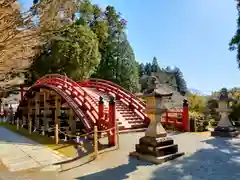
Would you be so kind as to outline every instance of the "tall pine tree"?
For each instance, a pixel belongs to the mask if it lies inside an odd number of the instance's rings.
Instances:
[[[237,55],[236,59],[237,59],[238,66],[240,69],[240,0],[236,0],[237,4],[236,8],[237,8],[238,15],[237,22],[237,29],[235,34],[232,38],[229,44],[229,49],[232,51],[236,50],[237,51]]]
[[[152,63],[151,68],[151,72],[159,72],[162,70],[160,68],[156,57],[154,57]]]
[[[177,89],[179,93],[180,92],[182,95],[186,95],[185,94],[187,91],[187,84],[183,76],[183,74],[180,69],[176,67],[173,71],[175,75],[177,85]]]
[[[138,68],[132,48],[128,41],[124,30],[126,26],[126,21],[116,12],[115,8],[111,6],[107,6],[104,12],[104,17],[101,19],[106,19],[108,24],[107,31],[108,36],[103,42],[100,50],[101,56],[101,61],[98,67],[96,72],[93,77],[101,78],[112,81],[127,89],[131,91],[137,91],[139,82],[138,81],[139,78],[138,73]]]

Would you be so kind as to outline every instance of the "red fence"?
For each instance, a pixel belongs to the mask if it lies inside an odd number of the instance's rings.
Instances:
[[[131,107],[131,109],[134,109],[135,113],[137,113],[143,120],[147,125],[149,123],[149,119],[142,110],[145,108],[145,104],[138,99],[135,95],[119,86],[116,84],[112,83],[112,82],[100,79],[89,79],[87,80],[83,82],[78,82],[79,85],[83,87],[93,87],[99,90],[99,91],[111,93],[115,95],[116,95],[116,99],[121,99],[122,102]]]
[[[162,124],[167,125],[174,125],[174,127],[179,128],[180,128],[185,131],[189,131],[189,119],[188,104],[187,100],[184,100],[183,104],[183,108],[181,109],[174,109],[170,110],[167,112],[163,114],[161,121]]]
[[[145,114],[143,111],[145,108],[145,103],[139,100],[135,95],[119,86],[109,81],[104,80],[100,79],[89,79],[86,81],[77,83],[68,78],[67,77],[55,74],[51,74],[43,77],[38,80],[35,84],[39,84],[41,82],[47,82],[51,84],[54,82],[55,85],[58,86],[62,84],[70,84],[72,90],[78,94],[77,97],[79,98],[82,92],[85,94],[81,96],[85,98],[83,102],[89,104],[91,108],[88,115],[90,115],[92,120],[96,122],[99,118],[100,120],[96,104],[90,97],[86,98],[87,94],[83,88],[82,90],[82,86],[89,87],[94,87],[100,91],[107,92],[115,94],[117,99],[121,99],[123,102],[132,107],[139,116],[147,123],[149,122],[149,118]],[[189,131],[188,112],[188,105],[185,99],[183,103],[183,107],[179,110],[171,110],[164,114],[161,120],[162,123],[168,125],[172,124],[176,127],[181,127],[185,131]],[[24,91],[23,87],[21,87],[21,99],[23,99]],[[92,108],[92,102],[94,105]],[[91,102],[87,102],[90,100]]]

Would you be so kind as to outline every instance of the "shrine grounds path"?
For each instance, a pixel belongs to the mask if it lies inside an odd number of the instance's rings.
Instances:
[[[43,179],[43,177],[56,177],[56,170],[60,168],[60,165],[52,165],[61,161],[67,160],[67,158],[62,155],[58,154],[54,151],[49,149],[45,146],[39,144],[18,134],[12,132],[4,127],[0,127],[0,180],[5,179],[20,179],[22,176],[22,179],[29,179],[28,177],[33,175],[34,173],[28,173],[31,172],[39,172],[37,176]]]
[[[236,180],[240,179],[240,138],[231,139],[219,138],[215,139],[204,134],[182,133],[178,134],[176,133],[169,134],[179,146],[179,150],[186,153],[183,157],[160,165],[154,165],[131,158],[129,158],[129,152],[134,151],[135,145],[144,134],[142,133],[120,134],[120,150],[112,151],[100,155],[98,159],[90,162],[83,158],[71,163],[62,164],[59,169],[49,166],[42,168],[41,171],[35,171],[31,173],[24,172],[20,173],[15,173],[9,172],[14,170],[13,165],[12,168],[6,163],[11,163],[11,159],[6,161],[6,157],[14,159],[14,158],[19,157],[22,163],[22,166],[16,163],[15,168],[25,167],[29,166],[26,160],[24,164],[22,159],[28,157],[20,153],[17,149],[21,149],[33,158],[35,157],[35,161],[40,162],[44,158],[49,157],[49,163],[57,161],[62,161],[64,158],[55,154],[53,151],[48,150],[42,146],[35,143],[21,136],[0,127],[0,179],[39,180],[58,179],[63,180],[118,180],[126,179],[135,180],[188,180],[217,180],[221,179]],[[9,171],[6,171],[6,167],[1,164],[2,163],[7,166]],[[29,164],[36,164],[30,160],[29,160]],[[33,145],[35,147],[35,155],[33,152]],[[12,154],[12,156],[8,156],[8,154]],[[38,154],[36,151],[39,148]],[[8,136],[12,133],[11,137]]]
[[[195,134],[191,133],[171,134],[172,137],[179,146],[180,151],[185,152],[185,156],[175,160],[159,165],[154,165],[131,158],[128,157],[129,152],[133,151],[135,144],[139,141],[137,140],[145,134],[143,133],[134,133],[130,134],[120,134],[120,150],[109,152],[102,155],[96,160],[81,166],[69,168],[63,166],[63,169],[60,175],[63,179],[98,180],[120,180],[124,179],[137,180],[209,180],[219,180],[221,179],[236,180],[240,179],[240,138],[231,139],[219,138],[216,139],[212,137],[206,136],[206,134]]]

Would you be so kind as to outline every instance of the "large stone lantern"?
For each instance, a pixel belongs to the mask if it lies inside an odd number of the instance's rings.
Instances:
[[[172,108],[173,104],[171,98],[173,93],[165,89],[161,84],[156,82],[156,78],[152,77],[154,85],[149,88],[144,94],[146,101],[146,109],[145,111],[150,119],[150,123],[145,133],[144,137],[140,138],[139,143],[140,144],[136,144],[136,151],[129,154],[139,159],[151,162],[157,164],[170,160],[171,160],[183,155],[185,153],[178,153],[178,145],[174,144],[174,140],[172,138],[168,137],[166,132],[161,123],[161,116],[170,108]]]
[[[233,98],[229,97],[227,91],[222,91],[218,99],[218,107],[216,110],[220,115],[220,121],[219,121],[217,126],[211,134],[212,136],[229,137],[234,137],[238,135],[239,133],[237,130],[237,128],[233,127],[232,123],[229,118],[229,114],[233,111],[232,110],[229,106],[229,103],[234,100]]]

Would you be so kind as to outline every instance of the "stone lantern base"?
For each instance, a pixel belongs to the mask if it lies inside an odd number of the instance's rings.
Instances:
[[[140,137],[139,144],[136,144],[136,151],[131,153],[130,152],[130,156],[135,157],[140,160],[142,160],[154,163],[154,164],[158,164],[171,160],[175,159],[185,154],[182,152],[178,152],[178,145],[176,144],[174,144],[174,140],[172,138],[164,136],[165,137],[154,138],[145,136],[141,138]]]
[[[211,136],[227,137],[235,137],[239,135],[240,133],[237,129],[238,128],[236,128],[232,126],[224,127],[219,126],[215,128],[213,132],[211,132]]]
[[[130,156],[135,157],[140,160],[151,162],[155,164],[159,164],[179,157],[185,154],[183,152],[179,153],[178,150],[178,145],[174,144],[174,140],[172,138],[168,137],[167,138],[167,134],[161,124],[162,123],[156,124],[152,122],[146,132],[144,137],[140,138],[139,142],[140,143],[135,145],[135,152],[130,153]]]

